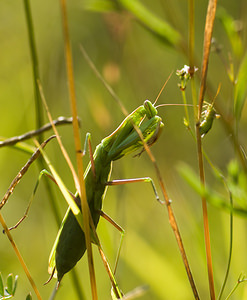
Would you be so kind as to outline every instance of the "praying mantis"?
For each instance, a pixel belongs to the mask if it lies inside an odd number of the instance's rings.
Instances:
[[[153,145],[158,138],[164,125],[161,118],[157,114],[157,110],[153,104],[147,99],[143,105],[139,107],[126,117],[117,129],[107,137],[103,139],[94,152],[93,157],[86,170],[84,176],[87,199],[95,228],[97,227],[101,213],[102,203],[108,186],[140,181],[146,182],[150,182],[156,195],[156,199],[159,200],[155,187],[151,178],[138,178],[134,179],[109,181],[112,167],[112,162],[119,159],[128,154],[143,147],[143,142],[149,146]],[[49,270],[51,277],[56,273],[59,285],[64,275],[72,269],[84,254],[86,250],[85,236],[73,213],[69,208],[66,213],[51,252],[49,262]],[[211,118],[204,120],[201,124],[201,128],[207,130],[201,133],[205,134],[209,131],[212,125]],[[80,200],[77,194],[75,198],[77,205],[80,206]],[[136,128],[140,130],[142,138],[139,135]],[[213,119],[215,115],[215,111],[211,106],[214,112]]]
[[[102,140],[100,144],[97,146],[92,158],[86,169],[84,176],[88,204],[95,228],[97,227],[100,216],[107,216],[101,211],[102,207],[102,203],[108,186],[113,185],[123,184],[131,182],[150,182],[156,195],[156,199],[159,200],[153,181],[150,177],[121,180],[117,180],[109,181],[112,167],[112,162],[139,149],[139,156],[144,150],[143,146],[145,142],[149,146],[153,145],[159,137],[164,125],[161,118],[157,114],[157,110],[154,105],[150,101],[146,100],[143,104],[126,117],[116,130],[111,134]],[[85,253],[86,249],[85,236],[83,231],[70,208],[68,208],[60,228],[49,258],[49,265],[50,281],[52,277],[57,277],[57,289],[64,275],[72,269]],[[8,198],[33,161],[42,153],[44,156],[43,149],[46,145],[54,136],[41,144],[13,181],[0,204],[0,209],[7,202]],[[80,209],[80,198],[76,193],[75,196],[71,193],[72,197]],[[93,235],[92,242],[94,242]]]
[[[103,139],[94,152],[93,159],[89,164],[85,172],[84,177],[85,182],[87,199],[95,228],[97,227],[99,220],[103,201],[107,186],[127,183],[141,181],[151,182],[155,192],[156,191],[153,182],[150,178],[138,178],[136,179],[109,181],[112,166],[112,162],[143,147],[143,141],[148,145],[151,146],[157,140],[164,125],[161,118],[157,114],[157,110],[150,101],[146,100],[143,105],[139,107],[129,115],[125,119],[115,131],[107,137]],[[85,236],[74,215],[69,207],[66,213],[51,253],[49,263],[49,270],[52,276],[56,270],[59,285],[65,273],[69,272],[77,263],[86,251]],[[142,141],[135,128],[136,126],[142,134]],[[75,198],[78,206],[81,200],[77,197]],[[157,192],[155,197],[158,199]]]

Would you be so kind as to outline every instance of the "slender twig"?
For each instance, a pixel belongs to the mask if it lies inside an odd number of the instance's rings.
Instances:
[[[230,205],[231,210],[230,211],[230,230],[229,251],[227,267],[225,277],[221,288],[220,291],[218,298],[218,300],[220,300],[223,294],[226,284],[229,274],[231,262],[232,256],[233,237],[233,210],[232,212],[233,204],[232,194],[231,192],[226,184],[226,183],[225,179],[224,181],[229,193]]]
[[[192,70],[194,70],[194,45],[195,41],[194,36],[195,27],[194,14],[195,16],[194,0],[190,0],[189,3],[189,61],[191,69]]]
[[[0,148],[6,146],[12,146],[19,142],[29,139],[35,136],[39,136],[42,133],[51,129],[52,127],[51,123],[50,123],[43,125],[41,128],[27,132],[24,134],[0,141]],[[61,116],[57,119],[51,122],[56,126],[57,126],[65,124],[71,124],[72,122],[72,118],[66,118]]]
[[[206,88],[207,71],[208,67],[208,63],[210,51],[212,35],[215,16],[216,12],[217,0],[209,0],[207,13],[205,26],[204,39],[204,40],[203,61],[201,75],[201,81],[199,99],[199,103],[198,120],[199,120],[201,115],[203,103],[204,96]]]
[[[228,300],[232,295],[238,287],[240,284],[240,283],[245,282],[247,282],[247,278],[245,278],[245,276],[241,274],[238,279],[236,284],[230,293],[226,298],[225,300]]]
[[[195,20],[194,14],[195,16],[195,11],[194,4],[195,6],[194,0],[190,0],[189,3],[189,54],[188,52],[189,58],[190,69],[191,79],[191,84],[192,98],[192,102],[194,106],[194,117],[196,120],[197,116],[197,101],[196,90],[194,73],[195,67],[195,60],[196,62],[195,55],[195,50],[194,52],[195,44]]]
[[[39,82],[39,87],[42,100],[49,120],[55,134],[61,150],[64,157],[72,173],[75,184],[76,190],[79,190],[79,180],[75,170],[68,154],[64,146],[63,145],[61,138],[55,125],[53,124],[52,117],[49,110],[41,84]]]
[[[117,102],[121,109],[121,110],[126,117],[128,114],[128,112],[122,103],[122,102],[111,87],[100,73],[88,55],[86,51],[82,45],[80,45],[80,48],[83,55],[85,59],[89,65],[90,67],[98,78],[103,84],[107,89],[108,91],[116,102]]]
[[[209,0],[205,28],[204,39],[203,62],[202,67],[201,84],[200,86],[198,114],[196,125],[197,149],[200,179],[202,186],[205,186],[205,177],[203,160],[202,145],[201,137],[199,127],[200,129],[200,121],[202,110],[204,96],[206,88],[206,84],[208,64],[212,35],[217,3],[217,0]],[[213,274],[212,258],[211,251],[210,240],[209,227],[207,207],[206,197],[202,195],[203,222],[204,224],[204,234],[206,251],[207,263],[208,274],[210,294],[212,300],[215,300],[215,294]]]
[[[42,104],[41,100],[37,83],[38,80],[40,80],[39,68],[37,52],[35,40],[34,33],[32,18],[29,2],[29,0],[24,0],[24,6],[26,18],[28,33],[30,50],[32,63],[33,73],[33,79],[35,98],[36,120],[36,129],[40,128],[42,126],[43,122]],[[39,142],[43,141],[43,137],[41,134],[39,137]]]

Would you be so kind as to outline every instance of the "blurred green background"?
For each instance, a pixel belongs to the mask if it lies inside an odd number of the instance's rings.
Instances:
[[[134,16],[126,11],[118,12],[97,12],[87,8],[98,1],[72,1],[68,3],[68,18],[72,48],[79,116],[81,120],[81,135],[83,142],[86,132],[91,132],[94,147],[117,127],[124,117],[118,105],[89,67],[80,50],[81,43],[97,67],[111,85],[129,112],[141,105],[146,98],[153,101],[171,72],[172,76],[157,103],[181,103],[182,99],[175,71],[190,63],[187,56],[176,46],[170,46],[135,20]],[[157,203],[149,184],[138,184],[109,188],[104,203],[104,211],[125,229],[126,233],[116,278],[125,293],[143,284],[149,286],[148,292],[140,299],[194,299],[177,245],[169,223],[166,208]],[[202,299],[209,299],[201,206],[200,197],[186,184],[178,173],[177,168],[180,162],[188,163],[197,172],[196,145],[183,123],[184,111],[183,107],[168,107],[158,109],[165,126],[159,141],[152,147],[171,199],[195,281]],[[0,1],[0,25],[1,47],[0,72],[1,136],[8,137],[19,135],[35,128],[35,113],[32,69],[23,1]],[[60,116],[70,116],[59,1],[42,1],[32,0],[31,4],[42,84],[53,118]],[[27,220],[12,234],[44,299],[48,299],[55,284],[55,279],[48,286],[42,286],[48,277],[47,268],[49,255],[58,229],[51,210],[44,185],[41,181]],[[216,293],[220,288],[226,270],[229,246],[229,214],[210,205],[208,206]],[[174,0],[155,0],[151,1],[140,1],[153,14],[166,21],[181,34],[183,42],[188,40],[188,1]],[[221,120],[215,120],[213,130],[203,139],[203,145],[211,160],[225,175],[227,165],[234,157],[234,151],[229,133],[225,131]],[[8,226],[15,224],[24,213],[40,171],[36,162],[26,174],[2,211]],[[234,238],[232,263],[225,295],[233,288],[241,272],[247,272],[247,248],[246,219],[234,217]],[[223,84],[216,104],[230,117],[233,104],[233,89],[220,56],[213,52],[210,57],[208,79],[215,94],[219,83]],[[0,235],[0,270],[5,279],[10,272],[20,275],[15,299],[24,299],[31,287],[5,235]],[[129,178],[148,176],[153,178],[161,195],[152,163],[144,152],[139,158],[127,157],[114,163],[112,179]],[[0,148],[1,196],[5,193],[9,185],[29,156],[11,147]],[[97,229],[105,252],[112,266],[117,252],[120,234],[102,219]],[[195,54],[200,70],[207,1],[195,2]],[[70,190],[74,191],[73,179],[57,144],[54,140],[47,146],[46,150],[53,164]],[[246,42],[246,23],[247,5],[245,1],[230,1],[217,1],[240,26],[242,39]],[[244,42],[242,55],[234,55],[231,45],[220,21],[216,18],[214,36],[222,49],[221,54],[227,63],[230,54],[237,72],[243,53],[247,50]],[[95,246],[94,252],[99,299],[110,299],[110,282]],[[76,266],[86,300],[91,298],[86,255]],[[59,132],[73,162],[75,162],[74,149],[71,126],[59,127]],[[70,275],[65,275],[57,299],[78,299],[73,289]],[[239,133],[240,140],[244,148],[246,142],[247,110],[243,110]],[[56,186],[52,186],[59,208],[59,212],[62,216],[67,206]],[[212,176],[210,168],[206,167],[206,180],[211,187],[219,191],[223,189]],[[247,299],[247,285],[242,283],[231,299]],[[186,95],[190,100],[190,85]],[[85,157],[85,166],[89,160]],[[207,96],[206,101],[213,100]]]

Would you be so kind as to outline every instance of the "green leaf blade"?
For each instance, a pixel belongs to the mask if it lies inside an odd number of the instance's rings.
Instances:
[[[18,275],[16,275],[15,278],[13,288],[13,294],[14,296],[16,291],[17,285]]]
[[[237,78],[237,81],[235,89],[234,100],[234,112],[236,119],[237,125],[240,120],[242,111],[245,103],[247,91],[247,51],[244,57],[240,66]]]
[[[13,275],[12,273],[8,275],[7,280],[7,292],[11,295],[13,295]]]
[[[2,275],[0,272],[0,296],[4,296],[4,285]]]
[[[243,53],[243,47],[241,39],[237,31],[236,24],[235,20],[232,17],[223,7],[218,7],[217,12],[217,16],[219,20],[220,20],[227,35],[229,39],[233,52],[237,57],[241,57]]]
[[[92,11],[101,12],[109,12],[117,10],[117,4],[115,1],[103,0],[86,0],[84,6],[85,4],[85,8]]]
[[[140,1],[136,0],[135,1],[131,0],[121,0],[117,1],[122,5],[122,7],[132,13],[143,26],[152,32],[163,40],[167,45],[171,46],[175,46],[179,43],[181,38],[179,33],[168,23],[163,20],[162,20],[155,15],[143,5]]]

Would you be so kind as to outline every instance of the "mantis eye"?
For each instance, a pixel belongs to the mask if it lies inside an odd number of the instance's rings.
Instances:
[[[148,119],[150,119],[156,115],[157,115],[157,110],[154,106],[149,100],[145,100],[144,103],[144,107],[146,111],[146,116],[147,114]]]
[[[155,131],[152,136],[148,141],[147,143],[149,147],[150,146],[151,146],[156,142],[160,135],[164,126],[163,122],[161,120],[156,124],[158,124]]]

